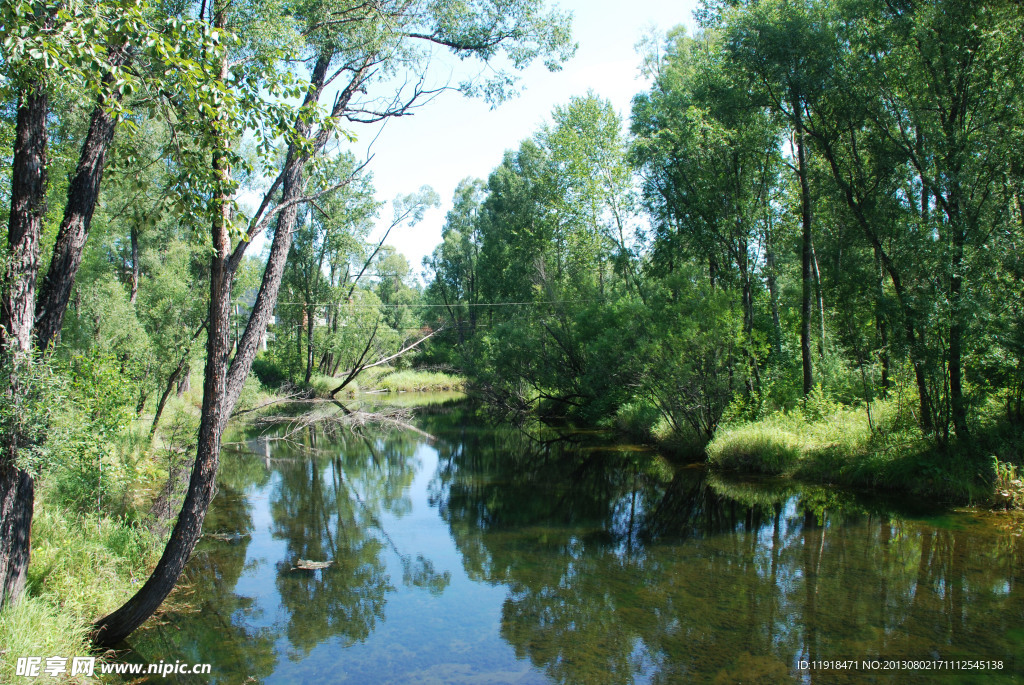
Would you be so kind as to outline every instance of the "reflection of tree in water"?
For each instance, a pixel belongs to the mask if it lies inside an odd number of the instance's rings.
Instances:
[[[248,488],[265,484],[270,474],[261,464],[248,458],[225,454],[218,478],[218,494],[204,525],[206,531],[229,534],[231,539],[205,538],[189,561],[171,605],[191,605],[191,610],[167,612],[133,638],[133,644],[139,656],[151,663],[161,660],[214,664],[214,672],[209,676],[176,675],[180,682],[237,682],[248,676],[261,680],[273,673],[277,660],[272,631],[250,627],[259,613],[254,599],[236,594],[235,588],[242,573],[247,570],[245,562],[253,525],[251,509],[244,494]]]
[[[287,554],[279,566],[276,584],[288,616],[286,633],[298,659],[328,637],[340,637],[346,646],[366,639],[384,616],[387,592],[394,590],[382,552],[389,548],[398,555],[403,567],[403,583],[439,593],[448,585],[450,574],[436,572],[428,559],[401,554],[378,520],[385,511],[399,516],[411,508],[405,492],[415,476],[416,463],[412,457],[419,442],[401,433],[391,433],[382,438],[371,439],[348,433],[335,434],[330,441],[322,441],[314,430],[305,435],[306,445],[283,445],[276,453],[279,481],[272,494],[273,536],[287,542]],[[298,559],[335,561],[331,567],[316,571],[290,570]]]
[[[557,682],[631,682],[637,678],[660,682],[777,682],[794,678],[798,659],[863,658],[995,658],[1008,663],[1002,674],[985,674],[988,682],[1020,677],[1024,664],[1015,656],[1024,652],[1024,587],[1020,584],[1024,545],[1014,536],[941,529],[891,516],[884,508],[859,506],[850,498],[823,490],[734,484],[686,468],[671,474],[643,454],[602,451],[566,440],[551,442],[519,434],[447,428],[440,422],[429,429],[447,438],[438,447],[442,459],[432,485],[432,500],[451,529],[471,577],[510,588],[502,612],[502,635],[521,657],[527,657]],[[930,681],[929,673],[876,674],[882,682]],[[819,675],[829,682],[856,682],[862,673],[831,672]]]

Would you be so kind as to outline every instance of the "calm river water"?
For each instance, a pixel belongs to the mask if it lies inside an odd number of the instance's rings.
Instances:
[[[179,594],[194,610],[169,613],[132,638],[136,660],[210,662],[217,683],[541,683],[1024,682],[1024,525],[1020,518],[967,512],[931,515],[820,488],[800,488],[786,482],[731,480],[696,467],[676,467],[650,451],[611,442],[601,434],[491,426],[457,402],[426,407],[414,421],[428,436],[412,431],[331,435],[308,430],[286,442],[249,435],[223,456],[218,494],[204,528],[211,533],[200,544],[186,571],[187,587]],[[888,660],[918,660],[943,671],[884,670]],[[822,670],[806,665],[855,659],[856,670]],[[296,570],[299,559],[335,562],[323,570]]]

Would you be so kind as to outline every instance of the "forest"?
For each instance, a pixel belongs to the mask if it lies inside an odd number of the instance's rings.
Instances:
[[[4,0],[0,9],[0,217],[8,228],[0,253],[0,634],[8,645],[45,628],[48,650],[69,655],[118,644],[167,600],[199,539],[216,486],[223,435],[235,417],[293,399],[333,401],[340,411],[359,390],[463,389],[490,420],[516,424],[536,420],[603,428],[714,469],[788,476],[810,482],[898,492],[925,502],[1024,508],[1024,7],[1009,0],[704,0],[694,28],[652,34],[638,45],[646,85],[623,116],[597,91],[572,96],[483,179],[467,177],[457,189],[437,247],[419,268],[396,249],[395,228],[416,225],[440,198],[427,186],[381,204],[369,166],[349,146],[370,125],[412,114],[446,89],[498,105],[514,96],[519,72],[536,61],[555,72],[575,52],[570,16],[537,0],[310,0],[45,2]],[[475,80],[435,87],[426,76],[438,50],[488,66]]]

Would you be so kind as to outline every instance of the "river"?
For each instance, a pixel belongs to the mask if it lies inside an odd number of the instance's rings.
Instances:
[[[252,430],[226,447],[204,538],[189,563],[175,605],[134,636],[132,660],[211,663],[213,683],[667,683],[1024,682],[1024,523],[1019,516],[972,512],[911,511],[894,502],[782,481],[732,479],[697,466],[676,466],[656,454],[594,432],[492,425],[461,403],[439,401],[420,409],[414,422],[423,431],[302,431],[287,440]],[[320,570],[299,570],[300,560],[333,563]]]

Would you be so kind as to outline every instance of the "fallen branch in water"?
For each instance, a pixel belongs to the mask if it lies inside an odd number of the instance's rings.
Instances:
[[[349,409],[337,401],[319,403],[318,407],[298,416],[270,416],[257,418],[257,423],[269,426],[285,424],[290,426],[282,436],[264,436],[263,440],[290,441],[293,436],[304,429],[317,426],[328,432],[342,428],[356,434],[360,429],[369,426],[387,429],[399,429],[412,431],[430,440],[436,440],[434,436],[418,428],[410,423],[412,412],[408,408],[390,407],[371,412]]]

